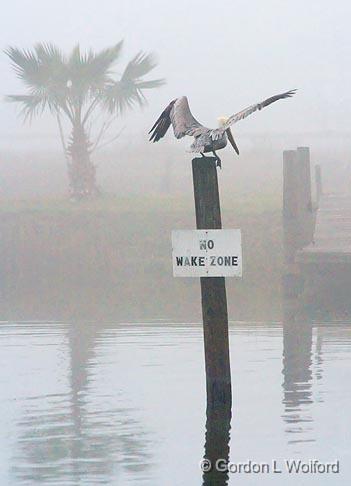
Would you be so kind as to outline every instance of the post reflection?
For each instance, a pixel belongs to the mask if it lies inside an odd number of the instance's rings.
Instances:
[[[282,372],[283,376],[283,400],[284,410],[283,419],[287,426],[286,430],[290,437],[289,443],[293,443],[313,440],[308,433],[311,431],[313,419],[310,413],[311,404],[313,404],[312,387],[312,323],[306,320],[295,317],[288,311],[283,322],[283,368]]]
[[[203,473],[203,486],[224,486],[228,484],[229,479],[229,475],[227,471],[223,471],[216,469],[216,463],[220,460],[221,465],[227,464],[229,460],[230,446],[229,448],[231,421],[231,405],[227,406],[215,407],[207,406],[207,414],[205,440],[204,451],[205,449],[204,459],[209,460],[212,466],[210,471]]]

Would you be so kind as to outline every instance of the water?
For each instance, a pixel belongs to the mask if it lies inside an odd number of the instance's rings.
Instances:
[[[183,325],[160,321],[146,324],[105,324],[79,323],[71,324],[32,322],[0,324],[0,382],[2,393],[0,408],[0,482],[1,486],[26,484],[87,485],[103,484],[120,485],[239,485],[292,484],[297,485],[351,484],[350,413],[351,405],[350,370],[351,324],[343,322],[292,325],[275,323],[235,323],[231,325],[230,334],[233,389],[233,412],[230,431],[225,425],[221,435],[214,435],[210,422],[206,422],[202,327],[196,324]],[[198,464],[204,455],[206,437],[206,453],[217,446],[224,455],[228,452],[229,433],[229,458],[232,463],[247,461],[283,464],[285,459],[340,461],[340,474],[288,474],[284,467],[282,473],[237,473],[221,474],[217,482],[208,474],[203,476]]]

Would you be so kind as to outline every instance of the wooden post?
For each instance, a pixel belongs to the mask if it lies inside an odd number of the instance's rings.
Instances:
[[[201,289],[205,355],[207,402],[207,410],[222,406],[231,406],[231,383],[229,349],[228,320],[225,281],[224,277],[201,277]],[[193,158],[192,166],[197,229],[221,229],[221,219],[216,160],[212,157]]]
[[[300,248],[309,244],[313,238],[313,214],[312,205],[311,182],[310,155],[309,147],[299,147],[297,150],[297,157],[298,173],[299,177],[298,184],[296,189],[299,193],[299,221],[300,243],[299,241]]]
[[[295,150],[283,151],[283,239],[285,267],[283,277],[283,293],[286,298],[291,299],[296,299],[300,291],[301,281],[298,267],[295,262],[295,255],[301,244],[300,206],[299,201],[300,191],[297,189],[300,181],[297,159],[297,154]],[[292,302],[292,312],[295,312],[296,302]]]
[[[316,165],[315,168],[315,173],[316,191],[316,195],[317,205],[319,205],[319,202],[321,197],[323,193],[322,184],[322,178],[321,169],[320,165]]]
[[[209,460],[212,467],[207,471],[204,470],[202,486],[226,486],[229,480],[229,475],[228,471],[221,472],[217,470],[215,466],[217,461],[221,460],[223,464],[229,462],[230,452],[230,445],[231,410],[230,405],[226,407],[220,407],[215,410],[207,410],[205,444],[204,451],[205,449],[204,459]]]
[[[294,263],[296,251],[300,249],[311,242],[313,237],[313,212],[312,207],[311,184],[310,165],[309,148],[305,147],[301,147],[294,151],[284,151],[283,156],[283,214],[284,236],[285,260],[288,263]]]
[[[283,154],[283,220],[285,270],[283,279],[284,295],[289,298],[296,298],[302,290],[303,284],[299,268],[295,261],[296,252],[311,242],[313,238],[314,223],[314,216],[312,207],[311,184],[310,161],[309,147],[300,147],[295,151],[285,151]]]
[[[283,152],[283,214],[284,246],[284,259],[287,264],[294,263],[295,259],[295,254],[298,248],[299,232],[299,225],[298,221],[299,215],[299,206],[297,186],[298,185],[297,164],[296,151],[291,150]]]

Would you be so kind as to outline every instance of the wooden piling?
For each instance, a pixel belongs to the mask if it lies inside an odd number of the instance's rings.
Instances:
[[[206,430],[204,451],[205,451],[204,457],[212,466],[208,471],[204,471],[202,486],[226,486],[229,480],[229,475],[228,471],[221,471],[216,468],[217,461],[221,461],[221,465],[228,462],[230,457],[230,439],[231,417],[231,409],[229,405],[210,410],[207,410]]]
[[[207,402],[208,411],[224,405],[231,407],[231,383],[229,347],[227,301],[224,277],[200,277],[201,289],[205,355]],[[222,229],[216,162],[215,158],[211,157],[193,158],[192,165],[196,219],[197,229]]]
[[[283,152],[283,216],[284,238],[285,260],[288,263],[294,263],[296,251],[307,245],[312,241],[313,235],[313,214],[311,188],[311,182],[310,161],[309,148],[305,147],[300,147],[295,151],[291,150]]]
[[[309,244],[313,238],[313,214],[312,205],[311,182],[310,155],[310,151],[308,147],[298,147],[296,152],[297,156],[298,184],[296,189],[299,193],[299,220],[300,236],[299,247],[301,248]]]
[[[299,195],[296,189],[298,184],[297,165],[296,151],[292,150],[283,152],[283,215],[284,259],[287,264],[294,263],[295,259],[295,255],[298,247],[299,233]]]
[[[316,195],[317,205],[319,205],[319,202],[321,197],[323,193],[322,182],[322,178],[321,169],[320,165],[316,165],[315,168],[315,175],[316,191]]]
[[[296,189],[299,187],[300,173],[298,169],[297,154],[295,150],[291,150],[283,152],[283,236],[284,258],[285,265],[282,284],[284,297],[288,299],[296,299],[300,291],[301,286],[301,282],[299,269],[295,262],[295,256],[297,251],[300,247],[302,238],[301,235],[300,212],[300,191]],[[295,313],[296,302],[292,302],[292,313]]]
[[[283,228],[285,268],[283,280],[284,293],[285,297],[292,298],[296,298],[302,290],[303,286],[303,281],[299,267],[295,260],[296,252],[311,242],[313,238],[314,222],[314,214],[312,206],[311,183],[310,154],[308,147],[299,147],[296,151],[292,150],[284,151],[283,156]]]

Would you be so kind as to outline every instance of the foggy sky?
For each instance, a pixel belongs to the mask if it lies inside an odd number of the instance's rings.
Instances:
[[[138,1],[134,0],[54,0],[11,0],[2,6],[2,20],[0,32],[0,45],[2,49],[10,45],[29,49],[36,42],[55,42],[67,52],[78,42],[84,47],[99,49],[116,43],[121,39],[126,40],[120,68],[140,50],[156,52],[160,63],[151,77],[165,77],[168,85],[148,93],[149,106],[142,111],[130,112],[123,122],[126,126],[126,133],[138,132],[144,133],[171,99],[186,94],[189,98],[192,111],[201,122],[209,126],[217,126],[217,116],[231,114],[270,95],[294,88],[300,89],[295,99],[279,103],[237,125],[235,129],[244,132],[257,132],[348,131],[351,114],[351,69],[351,42],[350,29],[351,5],[348,1],[304,0],[224,0],[220,1],[158,0]],[[0,146],[9,135],[15,140],[26,134],[52,131],[56,136],[56,127],[48,114],[43,120],[34,121],[31,128],[25,127],[17,116],[15,105],[1,102],[0,117]],[[1,52],[1,96],[25,91],[10,68],[8,58]]]

